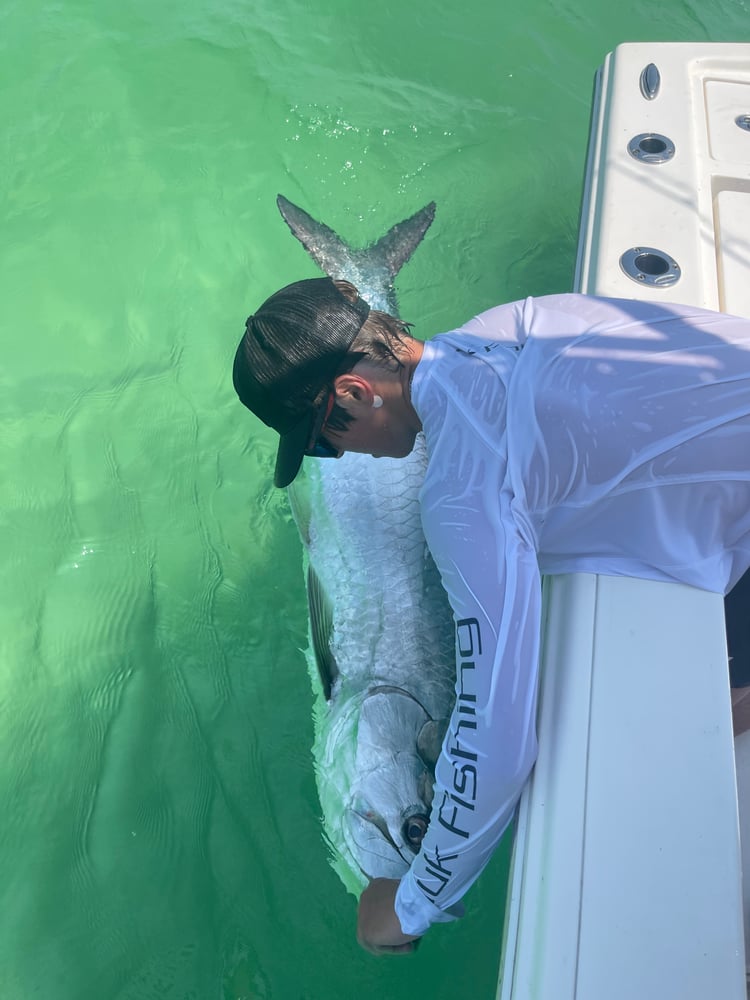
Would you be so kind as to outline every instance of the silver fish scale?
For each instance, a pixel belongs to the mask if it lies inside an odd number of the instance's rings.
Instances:
[[[307,472],[313,509],[326,512],[310,523],[309,558],[333,606],[333,632],[330,645],[340,673],[332,694],[332,701],[381,685],[401,686],[420,702],[432,718],[447,717],[454,699],[455,664],[452,613],[422,532],[418,501],[425,465],[424,445],[421,435],[411,456],[405,459],[377,459],[349,453],[322,471],[320,463],[308,463],[312,468]]]
[[[326,836],[332,848],[331,862],[346,887],[357,894],[368,877],[401,877],[415,851],[404,842],[403,821],[409,815],[430,813],[432,773],[418,753],[417,743],[426,720],[447,720],[456,697],[453,615],[422,533],[418,497],[427,460],[421,434],[411,455],[404,459],[380,459],[349,453],[336,461],[307,461],[304,472],[289,491],[310,567],[317,574],[333,613],[328,644],[339,672],[327,703],[321,697],[314,713],[316,777]],[[311,643],[307,656],[310,675],[319,691],[318,667]],[[361,820],[362,815],[376,817],[376,824]],[[371,699],[378,689],[388,697]]]

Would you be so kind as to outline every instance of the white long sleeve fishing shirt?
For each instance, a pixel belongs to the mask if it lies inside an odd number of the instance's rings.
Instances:
[[[423,424],[429,463],[420,499],[424,533],[448,594],[456,621],[457,655],[456,702],[438,766],[430,826],[421,850],[397,891],[396,910],[404,932],[421,935],[431,923],[454,919],[455,905],[482,870],[506,828],[536,756],[535,718],[541,613],[541,575],[581,571],[687,583],[707,590],[726,593],[750,564],[750,321],[682,306],[564,295],[521,301],[493,308],[458,330],[428,341],[413,378],[412,401]]]

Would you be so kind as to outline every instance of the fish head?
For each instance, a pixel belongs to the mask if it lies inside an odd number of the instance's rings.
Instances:
[[[400,878],[405,874],[418,851],[428,828],[433,794],[434,761],[425,760],[421,751],[425,730],[431,728],[432,721],[422,705],[409,693],[399,688],[385,686],[372,690],[363,701],[358,722],[354,779],[344,820],[344,836],[349,850],[358,868],[369,878]]]

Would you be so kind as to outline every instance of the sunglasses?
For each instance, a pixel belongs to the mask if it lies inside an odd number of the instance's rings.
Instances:
[[[334,447],[322,436],[325,425],[333,408],[336,395],[330,391],[325,405],[321,405],[316,416],[309,442],[304,454],[311,457],[322,458],[339,458],[340,450]]]

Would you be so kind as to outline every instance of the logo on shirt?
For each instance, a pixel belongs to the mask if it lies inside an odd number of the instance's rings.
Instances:
[[[476,729],[476,656],[481,654],[482,647],[479,623],[476,617],[457,621],[457,645],[459,661],[457,673],[458,693],[454,718],[458,720],[450,734],[450,745],[446,749],[453,762],[453,785],[444,793],[442,802],[437,812],[437,819],[440,825],[458,837],[468,838],[467,821],[474,810],[477,793],[477,755],[466,747],[467,736]],[[435,879],[436,885],[426,885],[419,879],[417,883],[427,896],[437,898],[453,874],[450,864],[458,855],[441,855],[437,847],[433,855],[424,853],[428,876]]]

